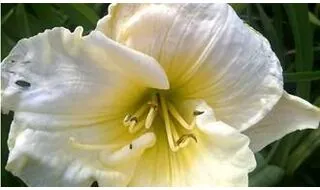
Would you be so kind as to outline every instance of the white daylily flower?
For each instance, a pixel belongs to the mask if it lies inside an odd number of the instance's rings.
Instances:
[[[320,119],[320,110],[300,98],[289,95],[283,91],[282,70],[278,60],[266,39],[243,23],[229,5],[217,4],[178,4],[162,5],[120,4],[110,6],[109,15],[100,20],[96,30],[86,36],[82,36],[82,28],[78,27],[72,34],[65,28],[56,28],[27,39],[21,40],[2,63],[2,110],[14,110],[15,115],[12,123],[8,142],[10,153],[6,168],[32,186],[89,186],[96,180],[100,186],[185,186],[193,185],[248,186],[248,174],[256,165],[252,150],[257,151],[288,133],[298,129],[316,128]]]

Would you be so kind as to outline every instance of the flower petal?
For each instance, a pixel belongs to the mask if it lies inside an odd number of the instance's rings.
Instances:
[[[73,34],[65,28],[56,28],[46,31],[28,39],[21,40],[2,63],[1,68],[3,85],[1,91],[2,109],[15,111],[14,121],[11,126],[8,143],[10,151],[8,163],[6,168],[21,178],[28,184],[34,186],[88,186],[96,179],[100,185],[126,185],[131,177],[135,164],[144,150],[154,144],[154,138],[148,134],[137,137],[129,134],[125,128],[121,127],[123,118],[126,112],[134,107],[146,93],[149,87],[160,88],[167,88],[167,78],[161,66],[152,58],[123,46],[109,39],[99,32],[94,32],[82,38],[82,28],[78,27]],[[133,158],[120,166],[107,164],[111,157],[115,161],[127,160],[126,156]],[[130,148],[130,143],[135,145],[135,149],[130,149],[129,153],[123,151]]]
[[[169,78],[171,91],[181,98],[188,98],[205,99],[210,106],[214,108],[217,118],[228,124],[240,130],[244,130],[259,121],[267,114],[280,98],[283,91],[282,70],[278,60],[266,39],[244,23],[236,14],[229,5],[218,4],[120,4],[111,6],[109,15],[99,21],[97,29],[114,40],[154,57],[164,68]]]
[[[155,137],[152,133],[147,133],[135,139],[131,137],[126,137],[118,138],[126,134],[113,125],[118,125],[119,122],[112,122],[75,130],[50,132],[30,129],[22,127],[20,124],[13,122],[11,127],[21,133],[10,134],[9,141],[11,145],[8,161],[6,168],[25,182],[28,186],[90,186],[94,181],[98,182],[99,186],[126,186],[130,179],[137,163],[141,155],[145,149],[151,147],[155,142]],[[70,136],[74,137],[77,141],[82,140],[83,142],[76,142],[70,141]],[[103,142],[103,138],[107,144],[99,145],[93,145]],[[129,142],[135,147],[130,150]],[[114,161],[110,165],[110,158]],[[122,164],[115,164],[115,162],[120,163]],[[110,142],[106,142],[108,138]]]
[[[312,105],[308,102],[296,96],[291,95],[285,92],[282,97],[269,114],[257,124],[251,127],[243,132],[251,139],[250,145],[251,149],[255,152],[259,151],[264,147],[276,140],[281,138],[287,134],[293,132],[297,130],[301,130],[309,128],[314,129],[319,127],[320,119],[320,109]]]
[[[118,70],[126,76],[130,77],[133,81],[137,81],[141,84],[145,85],[149,87],[161,89],[169,89],[169,83],[165,72],[159,63],[153,58],[147,55],[129,48],[118,43],[110,39],[98,31],[93,31],[90,35],[85,37],[88,42],[93,44],[93,47],[86,47],[88,52],[92,52],[92,55],[96,56],[91,58],[96,59],[97,63],[99,59],[102,65],[107,68],[113,67]],[[113,66],[105,64],[106,62],[111,62]],[[99,53],[99,57],[95,55],[93,55]],[[96,45],[100,48],[95,48]]]
[[[163,88],[167,88],[166,83],[167,79],[163,70],[156,61],[152,58],[123,46],[107,38],[99,32],[93,32],[87,36],[82,37],[82,28],[78,27],[73,34],[69,30],[62,28],[56,28],[46,31],[28,39],[21,40],[10,53],[8,57],[3,61],[1,69],[2,73],[2,80],[6,81],[2,87],[2,97],[3,109],[26,112],[49,113],[86,113],[94,111],[96,113],[104,113],[108,110],[117,113],[116,107],[122,108],[128,106],[128,102],[134,102],[142,96],[147,87]]]
[[[254,169],[256,164],[253,152],[249,148],[249,140],[246,136],[241,134],[235,129],[220,121],[215,121],[213,110],[204,104],[197,108],[197,110],[206,112],[197,117],[197,129],[194,133],[197,138],[197,143],[192,141],[185,147],[176,152],[172,152],[169,147],[165,131],[161,120],[155,121],[155,133],[157,136],[157,143],[154,147],[147,150],[142,156],[138,164],[132,179],[129,185],[132,186],[248,186],[248,173]]]

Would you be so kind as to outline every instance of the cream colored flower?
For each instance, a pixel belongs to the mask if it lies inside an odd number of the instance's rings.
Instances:
[[[15,113],[10,132],[8,142],[10,153],[6,168],[31,186],[89,186],[96,180],[100,186],[185,186],[202,185],[225,186],[248,186],[248,173],[254,169],[255,162],[252,150],[257,151],[288,133],[298,129],[316,128],[320,119],[320,110],[303,100],[283,92],[282,69],[267,40],[245,24],[228,5],[198,4],[143,5],[139,4],[120,4],[110,6],[109,15],[100,20],[96,30],[86,36],[82,36],[82,28],[78,27],[72,34],[65,28],[55,28],[30,38],[21,40],[2,63],[2,108],[5,112],[12,109]]]

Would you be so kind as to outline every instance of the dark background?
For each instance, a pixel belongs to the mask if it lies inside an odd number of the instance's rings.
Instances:
[[[292,94],[299,96],[320,107],[320,19],[320,4],[231,4],[243,20],[268,38],[282,65],[284,72],[285,90]],[[299,131],[288,135],[282,139],[270,145],[255,155],[259,166],[250,174],[249,179],[250,186],[320,186],[320,129]],[[84,27],[85,34],[94,29],[98,19],[107,14],[108,4],[1,4],[1,60],[6,57],[12,48],[20,39],[32,36],[49,28],[62,26],[72,30],[79,25]],[[7,139],[13,112],[7,115],[1,114],[1,186],[26,186],[23,182],[4,169],[8,156]]]

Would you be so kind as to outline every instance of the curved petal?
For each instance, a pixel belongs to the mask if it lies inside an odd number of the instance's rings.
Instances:
[[[67,131],[57,131],[53,132],[34,130],[29,128],[25,128],[16,122],[12,123],[9,139],[9,144],[10,152],[6,169],[22,179],[28,186],[90,186],[94,181],[98,182],[99,186],[127,186],[139,159],[144,150],[152,146],[155,142],[155,136],[151,133],[147,133],[135,139],[133,137],[125,136],[125,132],[117,127],[120,121],[114,121],[103,124],[92,126],[89,128],[76,129]],[[77,140],[72,142],[70,137]],[[97,143],[107,143],[101,145]],[[131,150],[129,143],[133,147]]]
[[[99,32],[93,32],[87,36],[82,37],[82,28],[78,27],[73,34],[69,30],[62,28],[56,28],[48,30],[33,37],[19,41],[1,65],[2,79],[6,85],[2,87],[2,98],[3,108],[16,111],[44,113],[56,113],[60,114],[65,113],[88,113],[93,111],[96,113],[104,113],[109,110],[117,114],[117,107],[126,107],[129,102],[134,102],[142,96],[147,87],[163,88],[167,88],[166,76],[163,70],[156,61],[152,58],[123,46],[107,38]]]
[[[204,104],[197,106],[197,110],[206,112],[197,117],[197,129],[193,132],[197,138],[197,143],[192,141],[185,147],[176,152],[172,152],[167,143],[166,133],[160,120],[155,121],[155,133],[157,136],[157,142],[155,146],[147,150],[142,156],[138,164],[132,179],[129,185],[132,186],[248,186],[248,173],[254,169],[256,165],[253,152],[249,148],[249,140],[246,136],[241,134],[235,129],[220,121],[215,121],[212,109]]]
[[[73,33],[63,28],[56,28],[46,31],[28,39],[21,40],[2,63],[1,68],[3,85],[1,90],[2,108],[6,110],[14,110],[15,116],[11,128],[8,142],[10,153],[7,169],[20,177],[28,184],[34,186],[83,186],[90,185],[95,179],[102,185],[127,185],[137,160],[144,150],[154,144],[155,138],[150,134],[146,134],[139,137],[130,135],[125,128],[121,128],[123,116],[145,95],[149,87],[160,88],[167,88],[167,78],[162,68],[153,58],[123,46],[107,38],[99,32],[94,32],[82,38],[82,28],[78,27]],[[125,163],[121,165],[108,163],[112,161]],[[136,147],[128,152],[130,143]],[[133,160],[125,161],[128,155]],[[90,144],[101,144],[96,146]]]
[[[189,98],[204,99],[213,107],[218,118],[229,125],[242,131],[261,120],[271,109],[281,97],[283,91],[282,70],[278,60],[266,39],[244,23],[236,14],[229,5],[219,4],[120,4],[111,6],[109,15],[98,22],[97,29],[114,40],[154,57],[164,68],[169,78],[171,89],[179,98]]]
[[[257,124],[251,127],[243,132],[251,139],[250,145],[251,149],[255,152],[260,150],[272,142],[281,138],[287,134],[293,132],[297,130],[301,130],[309,128],[314,129],[319,127],[320,119],[320,109],[312,105],[308,102],[296,96],[290,95],[285,92],[282,97],[269,114]]]

